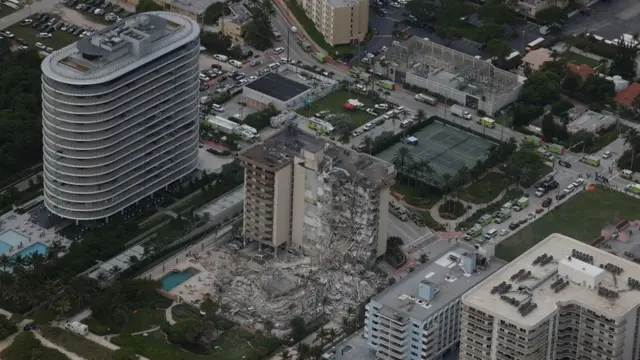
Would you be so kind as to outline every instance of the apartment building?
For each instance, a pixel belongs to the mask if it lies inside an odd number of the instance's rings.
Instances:
[[[369,0],[300,0],[299,2],[307,15],[313,22],[318,30],[322,33],[327,43],[333,46],[341,44],[346,44],[363,41],[368,31],[369,19]]]
[[[135,15],[118,24],[107,27],[48,56],[42,63],[43,172],[45,205],[53,213],[65,218],[77,220],[93,220],[107,218],[189,174],[196,168],[198,136],[198,65],[200,28],[196,22],[184,16],[167,12],[154,12]]]
[[[426,360],[439,359],[459,342],[461,303],[461,296],[469,290],[505,265],[504,261],[493,257],[493,245],[489,244],[486,248],[476,249],[460,244],[451,247],[432,262],[415,271],[395,285],[373,298],[366,307],[366,316],[364,333],[369,347],[374,352],[376,360]]]
[[[640,355],[638,339],[640,312],[640,265],[561,234],[552,234],[494,274],[463,296],[463,307],[460,347],[460,360],[498,360],[515,359],[540,360],[544,359],[625,360],[638,359]]]
[[[245,28],[252,20],[250,11],[242,4],[231,4],[229,7],[231,14],[224,16],[219,19],[219,24],[222,34],[228,36],[236,43],[243,43],[244,41]]]
[[[335,244],[350,245],[344,249],[359,258],[367,258],[373,253],[380,257],[386,251],[389,193],[390,186],[394,183],[396,172],[394,166],[380,159],[345,148],[327,139],[317,137],[291,125],[276,133],[272,137],[241,152],[238,157],[245,170],[244,236],[247,241],[254,241],[277,248],[283,244],[310,253]]]

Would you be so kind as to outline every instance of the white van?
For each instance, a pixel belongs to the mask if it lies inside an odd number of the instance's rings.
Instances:
[[[215,59],[222,62],[226,62],[228,61],[228,57],[224,55],[218,54],[214,54],[213,57]]]
[[[282,47],[277,47],[279,48],[275,48],[274,51],[276,54],[280,54],[284,52],[285,49]]]
[[[400,127],[401,128],[405,128],[411,125],[412,125],[413,121],[414,120],[409,119],[407,120],[405,120],[401,122]]]
[[[498,229],[494,228],[491,229],[485,233],[484,238],[487,240],[489,240],[495,237],[498,233]]]
[[[272,63],[268,65],[268,68],[272,70],[273,71],[277,69],[280,65],[277,63]]]
[[[237,68],[241,68],[243,65],[243,63],[239,61],[235,60],[229,60],[228,63]]]

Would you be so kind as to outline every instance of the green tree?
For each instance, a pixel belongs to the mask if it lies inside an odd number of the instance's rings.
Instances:
[[[547,8],[537,12],[535,16],[538,21],[544,24],[549,25],[555,23],[562,22],[568,20],[568,17],[566,11],[556,6],[551,6]]]
[[[453,27],[438,26],[436,29],[436,35],[437,35],[444,40],[445,40],[446,44],[447,45],[451,44],[452,41],[460,39],[464,36],[462,32],[459,28]]]
[[[513,28],[512,26],[523,22],[523,20],[519,17],[514,14],[512,9],[506,4],[499,0],[489,0],[484,3],[484,5],[478,9],[478,13],[482,19],[486,20],[485,21],[503,25],[507,25]]]
[[[437,10],[433,2],[428,1],[424,0],[410,0],[406,6],[407,10],[420,22],[424,23],[430,21],[434,18],[436,11]]]
[[[400,170],[404,169],[412,160],[413,158],[408,148],[403,146],[399,148],[393,158],[392,163],[396,165]]]
[[[290,322],[291,334],[292,339],[296,342],[301,340],[305,338],[308,334],[307,326],[305,320],[301,316],[297,316],[292,318]]]
[[[542,115],[544,110],[542,106],[535,105],[531,105],[526,103],[521,102],[514,106],[513,117],[513,124],[517,126],[525,126],[529,124],[533,120]]]
[[[499,24],[489,22],[484,24],[477,28],[477,34],[476,40],[481,43],[487,43],[491,40],[498,40],[504,38],[504,26]]]
[[[553,140],[556,135],[556,125],[553,116],[553,114],[549,113],[548,113],[543,117],[542,121],[542,125],[541,127],[543,135],[543,140],[547,142],[552,142],[555,140]]]
[[[499,59],[503,59],[507,57],[513,50],[507,43],[502,40],[498,39],[490,39],[487,43],[485,50],[486,53],[493,57],[497,57]]]
[[[541,106],[548,105],[557,100],[561,92],[561,78],[555,73],[548,71],[537,71],[530,76],[524,83],[520,96],[520,100],[527,104]]]
[[[245,27],[245,34],[244,38],[247,43],[259,50],[265,50],[272,47],[274,35],[271,23],[271,17],[275,15],[275,8],[272,1],[268,0],[252,0],[250,3],[250,10],[252,14],[252,22]]]
[[[564,77],[562,81],[562,86],[563,90],[567,92],[568,94],[572,94],[578,90],[582,82],[582,77],[579,75],[573,72],[569,71]]]
[[[226,2],[216,2],[206,8],[203,19],[203,23],[207,25],[216,25],[220,17],[225,16],[230,14],[231,12]]]
[[[152,0],[140,0],[136,6],[136,13],[146,12],[157,11],[161,11],[166,10],[160,5],[159,5]]]
[[[609,74],[613,76],[618,75],[626,79],[631,79],[635,78],[637,71],[637,67],[636,58],[638,51],[633,45],[624,43],[623,40],[617,48],[616,54],[609,69]]]
[[[604,104],[610,101],[616,94],[613,82],[603,77],[593,74],[584,81],[579,90],[583,97],[585,102],[589,104],[597,103],[600,104]]]

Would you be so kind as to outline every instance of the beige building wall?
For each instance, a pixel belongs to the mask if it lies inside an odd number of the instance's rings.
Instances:
[[[288,243],[290,236],[291,220],[291,212],[292,204],[291,200],[292,190],[292,183],[291,178],[293,171],[293,166],[286,166],[275,173],[274,182],[274,187],[273,230],[273,245],[276,247],[282,244]]]
[[[304,195],[305,181],[305,167],[303,166],[304,162],[301,158],[295,157],[293,162],[294,166],[293,188],[293,193],[292,204],[293,208],[292,215],[292,223],[291,242],[293,246],[300,246],[303,244],[304,212],[299,209],[304,209],[305,203]]]
[[[326,41],[331,45],[348,44],[355,41],[363,41],[368,31],[369,15],[369,0],[304,0],[300,2],[306,14],[314,23],[318,31],[322,33]]]

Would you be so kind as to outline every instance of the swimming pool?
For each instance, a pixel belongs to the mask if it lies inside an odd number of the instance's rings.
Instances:
[[[0,255],[5,253],[9,251],[10,247],[11,246],[1,241],[0,242]]]
[[[40,253],[38,254],[44,255],[47,253],[48,247],[40,242],[37,242],[23,249],[17,253],[11,256],[12,257],[20,256],[25,257],[29,256],[35,253]]]
[[[200,272],[196,269],[192,268],[189,268],[183,271],[173,271],[168,273],[163,276],[160,280],[162,284],[162,289],[165,291],[169,291],[173,289],[189,279]]]

